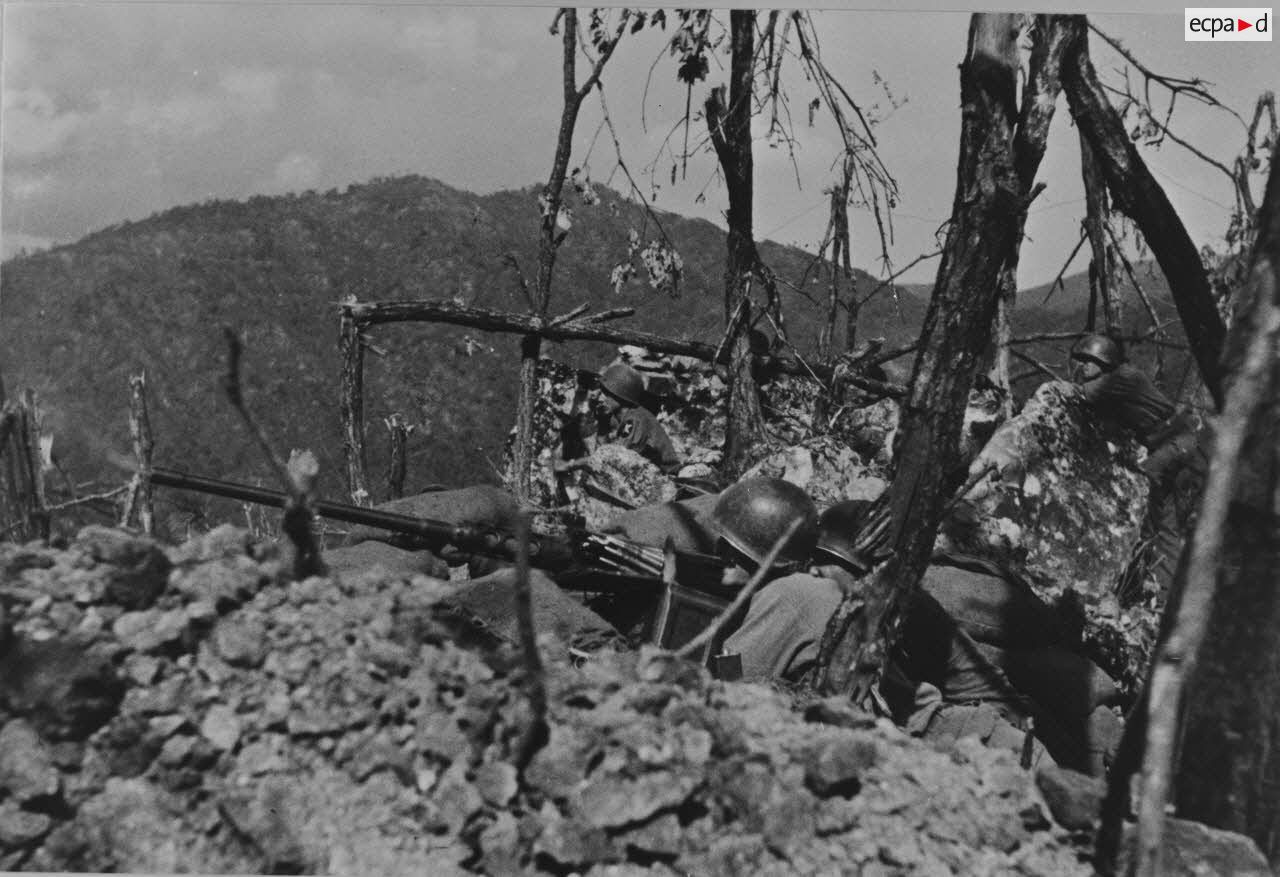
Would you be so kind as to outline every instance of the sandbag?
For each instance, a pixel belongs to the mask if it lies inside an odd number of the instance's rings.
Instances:
[[[1057,613],[1022,584],[976,565],[962,567],[934,561],[926,570],[921,583],[922,589],[936,600],[967,634],[977,641],[1007,648],[1032,648],[1050,645],[1061,645],[1067,641],[1066,631]]]
[[[520,507],[515,497],[502,489],[491,485],[477,485],[464,488],[423,493],[391,501],[375,506],[376,510],[430,519],[452,524],[470,523],[486,525],[499,529],[514,531]],[[366,540],[386,540],[393,534],[380,528],[358,525],[350,531],[344,541],[344,545],[353,545]]]
[[[572,598],[541,570],[530,569],[530,584],[534,627],[539,635],[550,632],[567,645],[586,648],[598,646],[618,636],[618,632],[600,616]],[[516,573],[515,568],[506,568],[479,579],[463,582],[456,593],[446,599],[446,603],[457,607],[482,623],[490,632],[513,643],[519,642],[519,630],[514,601]]]
[[[366,573],[376,568],[390,575],[407,577],[419,574],[449,580],[449,566],[429,551],[407,551],[382,542],[372,540],[324,552],[323,559],[331,574],[343,577],[352,577]]]
[[[617,516],[604,528],[604,532],[618,534],[632,541],[647,545],[662,546],[670,535],[677,550],[707,553],[714,553],[716,538],[710,523],[711,513],[720,495],[708,494],[686,500],[668,502],[644,507],[623,513]]]

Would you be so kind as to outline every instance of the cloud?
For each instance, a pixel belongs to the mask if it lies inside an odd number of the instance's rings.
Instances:
[[[228,120],[230,109],[226,97],[214,94],[192,92],[157,103],[139,99],[128,107],[124,117],[127,124],[150,139],[183,140],[193,140],[205,137],[221,128]]]
[[[5,89],[3,96],[3,108],[4,154],[6,159],[25,159],[63,148],[86,122],[87,116],[79,111],[60,112],[52,96],[44,89],[33,88],[18,90]]]
[[[314,156],[300,152],[291,152],[275,165],[272,181],[272,188],[279,191],[299,191],[314,188],[321,176],[321,164]]]
[[[276,109],[282,76],[280,72],[268,69],[233,68],[222,73],[219,84],[222,90],[232,98],[238,101],[237,110],[251,114],[259,114],[270,113]]]

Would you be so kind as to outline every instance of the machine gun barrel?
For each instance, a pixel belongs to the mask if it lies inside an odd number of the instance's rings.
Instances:
[[[530,542],[530,564],[550,572],[574,571],[573,581],[582,580],[582,590],[609,590],[607,575],[614,574],[613,588],[634,587],[626,583],[641,579],[657,581],[661,570],[660,549],[627,540],[619,536],[572,530],[563,537],[532,535]],[[410,544],[438,551],[445,546],[453,546],[461,551],[514,561],[518,555],[518,541],[513,533],[481,524],[458,524],[317,499],[312,506],[319,516],[347,523],[375,527],[406,536]],[[151,469],[150,478],[154,485],[212,495],[284,509],[289,500],[287,493],[158,467]],[[719,557],[687,551],[676,551],[676,579],[714,593],[732,593],[734,589],[721,585],[725,564]]]
[[[436,549],[450,544],[464,551],[512,560],[518,555],[515,535],[492,528],[468,524],[457,524],[321,500],[313,501],[313,508],[319,516],[348,523],[375,527],[412,537]],[[281,508],[286,507],[289,497],[283,492],[180,472],[158,467],[151,470],[150,478],[153,484]],[[530,561],[534,565],[551,571],[573,565],[574,553],[571,545],[560,541],[533,536],[530,546]]]

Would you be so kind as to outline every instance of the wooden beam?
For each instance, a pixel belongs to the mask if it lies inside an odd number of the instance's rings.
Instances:
[[[602,325],[589,315],[554,325],[534,316],[460,305],[451,301],[411,300],[413,301],[351,302],[340,305],[344,316],[359,326],[404,322],[435,322],[466,326],[492,332],[504,332],[525,335],[535,334],[552,341],[601,341],[613,344],[640,346],[656,352],[687,356],[708,362],[715,362],[716,346],[707,343],[686,339],[674,339],[648,332],[620,329]],[[870,393],[891,397],[905,397],[906,388],[892,383],[878,381],[858,375],[851,375],[846,379],[853,385]],[[786,373],[811,377],[809,368],[789,357],[774,360],[779,368]],[[821,381],[830,384],[833,374],[832,367],[825,365],[812,365],[812,371]]]

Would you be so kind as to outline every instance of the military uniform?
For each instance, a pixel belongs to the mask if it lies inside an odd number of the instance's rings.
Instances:
[[[669,436],[656,417],[647,409],[636,407],[622,409],[617,416],[616,435],[624,446],[636,451],[654,463],[663,471],[670,471],[679,467],[681,463]]]
[[[1052,609],[990,569],[983,570],[984,561],[966,558],[966,566],[948,566],[944,561],[930,566],[904,625],[887,684],[896,690],[885,692],[897,721],[919,737],[940,742],[976,735],[990,746],[1022,752],[1027,735],[1019,726],[1035,715],[1038,739],[1032,746],[1032,765],[1059,762],[1079,770],[1101,775],[1117,748],[1122,727],[1110,707],[1119,701],[1120,691],[1093,663],[1064,647],[1064,632],[1052,622]],[[801,572],[772,581],[753,596],[742,624],[724,641],[724,652],[741,656],[744,680],[798,682],[815,666],[822,635],[842,599],[842,589],[833,579]]]
[[[614,362],[600,373],[599,384],[604,396],[605,409],[611,422],[612,438],[650,460],[663,470],[669,472],[679,467],[680,462],[670,438],[655,416],[645,407],[643,401],[647,395],[643,377],[628,364]]]
[[[828,622],[841,602],[841,591],[836,581],[807,573],[795,573],[774,580],[753,595],[743,622],[724,642],[725,653],[741,655],[743,678],[749,680],[779,679],[798,683],[813,667],[817,659],[820,642]]]

